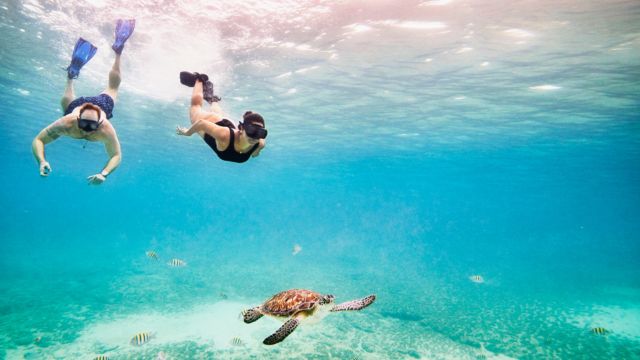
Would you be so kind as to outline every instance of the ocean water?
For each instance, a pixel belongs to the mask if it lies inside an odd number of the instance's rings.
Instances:
[[[155,359],[159,351],[174,359],[640,359],[640,4],[636,1],[471,1],[467,0],[347,1],[63,1],[0,1],[0,160],[2,164],[0,196],[0,359],[92,359],[102,353],[112,359]],[[76,81],[76,95],[92,96],[104,89],[114,53],[110,50],[115,19],[136,17],[137,26],[122,55],[122,84],[112,120],[122,144],[123,162],[101,187],[87,186],[86,177],[100,171],[107,158],[101,145],[63,138],[45,147],[53,173],[41,179],[29,146],[39,130],[62,115],[59,104],[73,43],[80,35],[100,48]],[[187,126],[190,90],[177,82],[181,69],[209,73],[232,121],[249,108],[264,115],[270,133],[261,155],[244,164],[222,163],[198,137],[175,136],[175,126]],[[240,321],[239,311],[257,305],[281,290],[302,288],[335,295],[338,302],[376,294],[376,303],[359,312],[334,313],[314,324],[303,324],[283,342],[272,347],[261,344],[281,323],[266,317],[251,325]],[[131,336],[144,330],[156,335],[140,348],[129,345]],[[172,258],[184,259],[188,266],[174,269],[166,264]],[[605,327],[607,336],[593,334],[593,327]],[[147,250],[158,252],[158,261],[145,256]],[[484,283],[470,281],[471,275],[482,275]]]

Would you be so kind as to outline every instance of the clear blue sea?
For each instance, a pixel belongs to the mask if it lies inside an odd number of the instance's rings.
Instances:
[[[468,0],[368,1],[361,0],[241,1],[83,1],[5,0],[0,2],[0,313],[0,359],[18,359],[155,359],[161,351],[170,359],[640,359],[640,4],[636,1],[472,1]],[[60,102],[74,40],[81,36],[100,48],[75,81],[77,95],[92,96],[104,89],[111,64],[114,25],[117,18],[136,18],[137,25],[122,54],[122,84],[112,120],[122,145],[123,163],[101,186],[87,186],[86,177],[100,171],[108,159],[101,144],[63,138],[45,147],[53,173],[41,179],[30,145],[40,130],[61,116]],[[262,113],[270,133],[261,155],[241,165],[220,161],[199,137],[178,137],[175,126],[188,126],[190,90],[177,81],[180,70],[206,72],[212,77],[223,108],[236,123],[247,109]],[[245,325],[238,315],[284,289],[300,288],[335,295],[338,303],[376,293],[377,301],[363,311],[334,313],[316,323],[303,324],[281,344],[266,347],[261,341],[281,325],[268,317]],[[154,332],[153,339],[138,348],[128,342],[140,332]],[[166,265],[174,257],[188,264],[178,269]],[[607,329],[606,336],[593,333],[595,326]],[[150,249],[159,255],[158,261],[144,255]],[[470,280],[480,274],[482,284]]]

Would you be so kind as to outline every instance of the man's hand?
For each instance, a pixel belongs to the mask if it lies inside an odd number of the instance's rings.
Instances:
[[[39,169],[40,175],[43,177],[47,177],[52,170],[50,164],[46,161],[42,161],[40,164]]]
[[[99,173],[99,174],[94,175],[90,176],[87,178],[89,186],[90,185],[99,185],[103,183],[106,179],[106,177]]]
[[[178,126],[176,128],[176,132],[178,135],[187,136],[187,133],[189,129],[184,127]]]

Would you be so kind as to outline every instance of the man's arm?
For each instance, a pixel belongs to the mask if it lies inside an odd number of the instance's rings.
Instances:
[[[111,173],[120,165],[122,157],[120,143],[114,128],[112,127],[106,131],[104,142],[105,149],[109,157],[109,159],[107,163],[101,172],[97,174],[88,177],[89,184],[98,185],[104,182],[107,176]]]
[[[47,176],[51,172],[51,168],[45,157],[45,150],[44,152],[45,145],[57,139],[62,135],[63,135],[66,129],[64,121],[64,118],[60,118],[43,129],[34,139],[32,143],[32,151],[35,158],[39,164],[41,176]]]
[[[113,137],[109,138],[107,142],[105,142],[105,149],[110,158],[105,167],[101,172],[104,176],[108,176],[112,172],[120,165],[122,157],[120,143],[114,131]]]

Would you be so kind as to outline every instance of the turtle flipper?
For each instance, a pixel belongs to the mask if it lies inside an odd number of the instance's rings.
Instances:
[[[264,315],[259,311],[259,307],[258,307],[250,309],[246,310],[245,309],[242,313],[243,319],[246,324],[251,323],[256,321],[262,317]]]
[[[299,324],[299,320],[295,318],[291,318],[282,325],[278,330],[268,337],[264,339],[263,344],[268,345],[273,345],[278,343],[282,341],[296,329]]]
[[[339,311],[345,311],[360,310],[368,306],[374,302],[377,297],[373,294],[364,298],[350,301],[339,304],[333,307],[330,311],[334,312]]]

